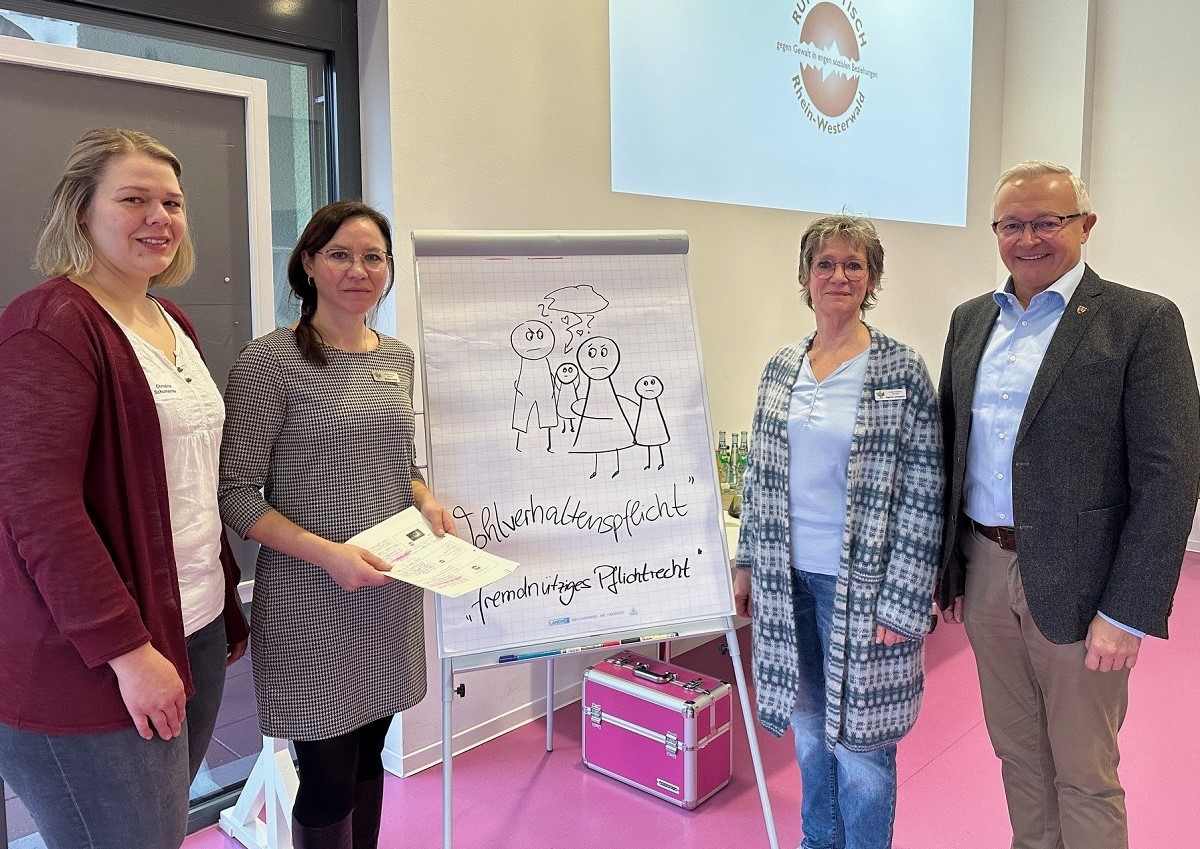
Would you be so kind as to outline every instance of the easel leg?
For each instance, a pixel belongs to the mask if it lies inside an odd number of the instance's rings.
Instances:
[[[778,849],[778,841],[760,751],[756,734],[754,717],[750,703],[745,674],[742,667],[740,648],[735,628],[731,627],[726,631],[726,639],[734,670],[749,745],[769,842],[771,849]]]
[[[553,658],[547,658],[546,663],[546,752],[553,752],[554,702],[555,675]]]
[[[291,810],[298,787],[298,778],[286,739],[264,737],[262,749],[235,805],[221,812],[219,820],[220,829],[249,849],[288,849],[291,845]]]
[[[442,760],[443,782],[443,849],[452,849],[452,737],[453,732],[452,721],[452,701],[454,696],[453,683],[453,667],[451,658],[442,658]]]

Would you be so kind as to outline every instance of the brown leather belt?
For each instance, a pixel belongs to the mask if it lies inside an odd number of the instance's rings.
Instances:
[[[1013,527],[993,526],[986,526],[972,519],[971,523],[975,531],[982,536],[996,543],[1004,550],[1013,552],[1017,551],[1015,530]]]

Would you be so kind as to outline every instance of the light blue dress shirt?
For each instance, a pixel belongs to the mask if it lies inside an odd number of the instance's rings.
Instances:
[[[1026,403],[1039,368],[1066,307],[1083,276],[1085,265],[1083,260],[1044,291],[1031,298],[1028,308],[1023,308],[1012,291],[1010,282],[1001,285],[993,294],[1000,311],[980,361],[972,404],[972,423],[968,442],[963,497],[964,512],[970,518],[988,526],[1014,526],[1014,517],[1011,480],[1014,446]],[[1102,614],[1103,618],[1139,637],[1145,635]]]
[[[788,420],[790,536],[793,569],[834,576],[840,567],[842,541],[847,515],[848,465],[869,356],[869,347],[860,354],[844,362],[821,382],[816,381],[809,358],[805,356],[790,398]]]

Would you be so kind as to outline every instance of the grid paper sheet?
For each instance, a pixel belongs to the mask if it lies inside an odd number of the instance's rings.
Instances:
[[[684,254],[665,255],[503,256],[427,257],[417,259],[431,472],[438,497],[454,514],[460,535],[484,549],[522,564],[512,576],[465,597],[439,600],[438,634],[442,657],[641,629],[670,632],[672,624],[733,613],[726,542],[722,528],[707,405]]]

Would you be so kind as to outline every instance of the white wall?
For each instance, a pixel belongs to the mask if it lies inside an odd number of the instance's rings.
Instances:
[[[1094,125],[1090,190],[1098,220],[1089,244],[1088,259],[1104,277],[1166,295],[1179,305],[1187,324],[1194,354],[1200,353],[1200,297],[1190,265],[1197,243],[1196,230],[1200,220],[1200,169],[1196,164],[1197,131],[1200,126],[1200,67],[1195,54],[1200,43],[1200,5],[1187,0],[1158,0],[1152,3],[1101,3],[1097,26]]]
[[[1011,0],[1007,3],[1003,129],[1001,159],[1004,166],[1028,159],[1045,159],[1068,166],[1087,179],[1088,154],[1085,142],[1091,131],[1090,99],[1092,26],[1095,18],[1095,0],[1058,0],[1052,4],[1036,0]]]

